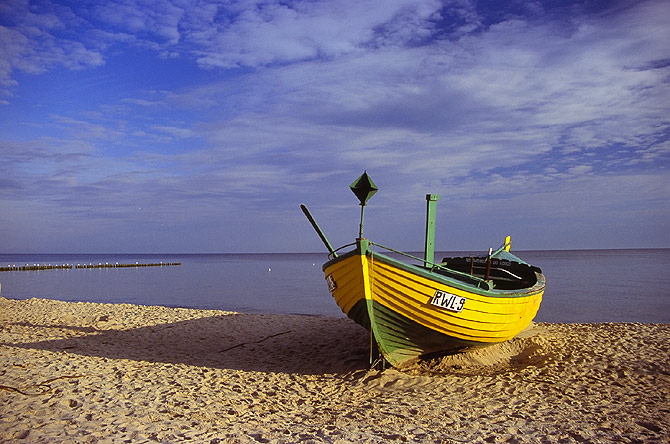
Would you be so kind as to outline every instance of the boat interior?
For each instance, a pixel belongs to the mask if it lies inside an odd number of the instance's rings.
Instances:
[[[533,287],[537,282],[537,277],[536,272],[541,274],[541,269],[537,267],[504,259],[483,257],[445,257],[439,265],[448,269],[455,270],[478,278],[492,281],[494,289],[501,290],[518,290]],[[449,270],[443,270],[437,267],[434,272],[447,274]]]

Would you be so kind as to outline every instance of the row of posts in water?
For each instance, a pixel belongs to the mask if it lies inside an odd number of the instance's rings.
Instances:
[[[0,271],[28,271],[47,270],[70,269],[76,268],[77,269],[113,268],[126,268],[149,267],[176,266],[182,265],[180,262],[141,263],[127,264],[121,264],[117,263],[101,263],[95,264],[91,263],[87,264],[43,264],[9,265],[0,267]]]

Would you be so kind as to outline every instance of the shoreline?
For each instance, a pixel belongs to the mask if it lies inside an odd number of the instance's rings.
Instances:
[[[0,442],[172,442],[179,441],[233,443],[294,442],[538,442],[543,441],[670,442],[670,356],[670,324],[609,323],[591,324],[538,324],[513,340],[483,349],[421,362],[405,370],[369,370],[369,334],[347,318],[301,315],[252,314],[167,307],[56,301],[43,299],[15,300],[0,298]]]

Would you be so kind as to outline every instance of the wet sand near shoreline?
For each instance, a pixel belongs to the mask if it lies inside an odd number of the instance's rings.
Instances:
[[[476,351],[422,361],[406,369],[369,370],[369,333],[348,319],[297,315],[240,314],[222,311],[88,303],[71,303],[41,299],[15,300],[0,298],[0,442],[205,442],[209,443],[488,442],[670,442],[670,324],[536,324],[514,340]]]

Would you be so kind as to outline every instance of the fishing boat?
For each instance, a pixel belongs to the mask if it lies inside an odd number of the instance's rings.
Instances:
[[[339,307],[349,318],[369,330],[371,341],[371,364],[388,364],[399,368],[425,357],[456,352],[466,348],[487,346],[509,340],[526,328],[534,318],[540,306],[546,283],[545,278],[540,268],[528,264],[511,252],[509,235],[500,248],[478,256],[447,257],[438,263],[434,261],[435,219],[438,194],[427,194],[426,238],[424,257],[420,258],[376,243],[363,237],[363,221],[366,202],[379,190],[365,171],[350,187],[359,199],[361,208],[359,235],[353,243],[334,249],[306,207],[301,205],[303,211],[329,252],[329,259],[322,267],[329,290]]]

